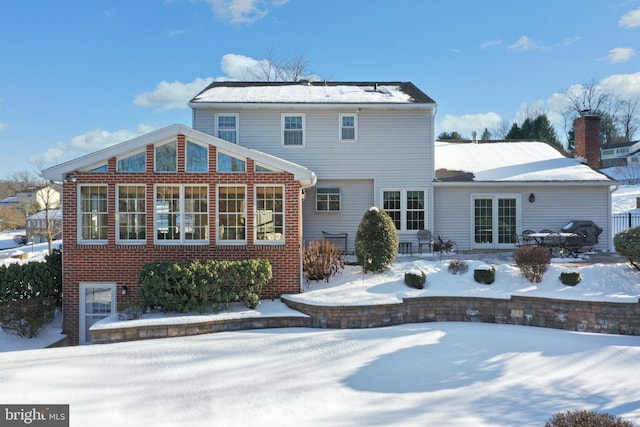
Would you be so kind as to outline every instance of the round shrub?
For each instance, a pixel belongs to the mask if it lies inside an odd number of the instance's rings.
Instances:
[[[397,231],[392,219],[387,213],[373,206],[366,212],[361,221],[357,231],[355,243],[357,260],[359,265],[362,265],[364,272],[383,272],[393,263],[397,256],[399,240]]]
[[[640,226],[638,227],[630,228],[615,235],[614,238],[614,245],[616,252],[628,259],[631,265],[640,271]]]
[[[423,289],[426,281],[426,273],[421,270],[416,270],[405,273],[404,278],[405,284],[411,287],[418,289]]]
[[[566,285],[570,286],[574,286],[577,284],[581,281],[581,276],[580,272],[562,272],[560,275],[560,279],[563,284]]]
[[[496,275],[495,267],[486,265],[475,268],[474,271],[474,279],[477,283],[486,284],[488,285],[494,283]]]
[[[451,260],[448,266],[448,271],[453,274],[457,275],[458,274],[462,275],[468,272],[468,265],[465,261],[457,259],[453,259],[455,260]]]
[[[579,410],[574,411],[567,411],[555,414],[552,418],[545,423],[544,427],[629,427],[633,427],[637,426],[633,422],[605,413],[598,413],[593,411]]]
[[[544,274],[546,272],[551,261],[551,254],[548,248],[537,246],[520,246],[514,250],[514,257],[516,264],[525,278],[532,282],[539,283],[541,282]]]

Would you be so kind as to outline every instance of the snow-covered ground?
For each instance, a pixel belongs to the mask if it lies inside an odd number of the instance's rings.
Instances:
[[[22,351],[0,332],[0,403],[70,403],[71,425],[114,426],[153,425],[162,426],[257,425],[335,425],[540,426],[555,412],[571,409],[587,409],[616,414],[640,424],[640,390],[637,386],[637,370],[640,359],[640,337],[580,333],[531,327],[469,323],[428,323],[362,330],[287,329],[248,331],[107,345]],[[640,273],[623,263],[577,265],[554,260],[542,283],[529,283],[503,258],[468,259],[470,272],[478,262],[496,263],[497,282],[490,286],[475,284],[470,274],[456,277],[447,271],[448,260],[430,254],[420,257],[401,256],[391,270],[381,275],[363,275],[357,267],[350,267],[328,283],[309,284],[303,294],[290,297],[318,304],[384,303],[412,295],[468,295],[500,298],[515,294],[636,303],[640,296]],[[428,272],[427,287],[422,291],[407,289],[402,277],[405,270],[421,268]],[[280,302],[266,302],[255,310],[239,309],[219,316],[267,316],[284,309]],[[560,271],[579,269],[584,279],[575,287],[562,286],[558,279]],[[623,193],[634,202],[639,189]]]

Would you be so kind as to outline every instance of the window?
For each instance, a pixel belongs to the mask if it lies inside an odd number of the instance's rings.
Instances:
[[[383,208],[392,219],[398,231],[409,231],[425,229],[425,190],[387,190],[383,192]]]
[[[104,172],[108,172],[108,165],[105,164],[94,168],[89,171],[93,172],[97,172],[101,173]]]
[[[217,208],[218,216],[218,233],[217,240],[221,242],[232,243],[241,243],[246,242],[246,188],[243,186],[218,186],[218,204]]]
[[[238,132],[238,114],[216,114],[216,118],[215,122],[216,128],[215,133],[218,137],[232,143],[238,144],[237,136]]]
[[[316,210],[321,212],[336,211],[340,211],[341,207],[340,205],[341,199],[340,188],[316,188]]]
[[[282,186],[257,186],[256,189],[255,213],[256,241],[279,241],[281,244],[284,240],[284,190]]]
[[[226,173],[231,172],[246,172],[246,162],[243,160],[224,153],[219,151],[217,157],[217,171]]]
[[[104,243],[107,239],[107,221],[108,217],[107,206],[107,185],[87,185],[80,187],[80,221],[79,240],[86,242]]]
[[[144,185],[120,185],[118,188],[117,236],[118,240],[123,241],[146,241],[146,193]]]
[[[117,162],[117,172],[146,172],[146,152],[141,152],[125,158],[119,159]]]
[[[177,142],[174,141],[163,145],[155,146],[155,172],[177,172]]]
[[[275,173],[276,171],[272,169],[262,165],[258,164],[259,163],[254,163],[254,171],[258,173]]]
[[[208,187],[203,185],[186,185],[182,186],[174,185],[158,185],[156,189],[155,206],[155,221],[156,241],[168,243],[200,243],[208,241]]]
[[[357,141],[357,116],[350,114],[340,114],[340,141]]]
[[[304,131],[305,123],[305,115],[294,115],[282,114],[282,125],[283,133],[282,146],[299,146],[301,147],[305,145]]]
[[[187,141],[186,150],[186,172],[208,172],[208,147],[189,141]]]

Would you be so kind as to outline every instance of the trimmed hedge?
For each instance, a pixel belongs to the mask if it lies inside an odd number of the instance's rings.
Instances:
[[[578,284],[581,280],[581,276],[580,272],[562,272],[560,275],[560,279],[563,284],[569,286],[574,286]]]
[[[397,230],[392,219],[385,211],[381,210],[376,207],[371,207],[364,215],[358,227],[355,243],[355,250],[358,262],[362,267],[364,272],[372,272],[377,273],[385,271],[396,259],[398,252],[399,239]]]
[[[253,259],[238,261],[204,261],[151,263],[144,266],[138,278],[138,284],[142,286],[140,293],[143,307],[166,312],[185,312],[194,311],[203,312],[209,309],[216,311],[227,308],[233,302],[242,301],[248,308],[254,308],[258,305],[263,287],[272,279],[271,265],[268,260]]]
[[[13,263],[8,266],[0,265],[0,304],[22,299],[37,298],[50,298],[54,299],[56,308],[61,306],[62,284],[62,255],[60,250],[54,250],[51,255],[46,256],[45,262],[33,262],[22,264]]]
[[[421,270],[414,270],[404,274],[404,280],[407,285],[414,288],[419,289],[423,289],[426,281],[426,273]]]
[[[490,285],[494,283],[496,275],[495,267],[486,265],[474,269],[474,279],[477,283]]]
[[[37,336],[39,332],[52,322],[55,317],[57,300],[55,298],[39,297],[33,297],[31,298],[20,299],[6,302],[0,306],[0,323],[3,329],[7,331],[18,335],[25,338],[32,338]]]
[[[616,252],[628,259],[631,265],[638,270],[640,270],[640,227],[633,227],[616,234],[613,241]]]

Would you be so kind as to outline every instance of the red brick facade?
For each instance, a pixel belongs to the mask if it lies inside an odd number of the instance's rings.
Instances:
[[[155,261],[206,260],[210,259],[233,260],[260,258],[269,260],[273,270],[273,281],[265,289],[263,298],[275,298],[285,293],[296,293],[300,291],[301,271],[301,186],[291,173],[255,173],[253,159],[246,159],[246,173],[216,173],[216,146],[209,146],[209,173],[186,173],[184,167],[185,137],[178,134],[178,167],[176,173],[153,173],[154,145],[146,146],[147,164],[146,173],[116,173],[116,158],[108,159],[108,172],[74,172],[75,182],[65,182],[63,189],[64,224],[63,247],[63,293],[64,329],[74,345],[79,342],[79,289],[81,283],[116,283],[117,305],[138,301],[137,277],[143,265]],[[205,245],[163,245],[154,243],[154,184],[208,184],[209,243]],[[246,245],[228,245],[220,246],[216,244],[216,184],[240,184],[246,186]],[[116,184],[144,184],[146,188],[146,245],[121,245],[116,242]],[[262,244],[254,242],[254,185],[271,184],[284,186],[284,206],[285,244]],[[80,185],[97,184],[107,185],[108,232],[106,245],[80,244],[78,240],[78,190]],[[128,287],[128,293],[123,294],[123,286]]]
[[[574,146],[576,155],[587,159],[587,164],[592,168],[597,170],[600,166],[600,154],[599,131],[599,126],[600,120],[599,116],[591,115],[586,115],[578,118],[573,122],[574,130]]]

